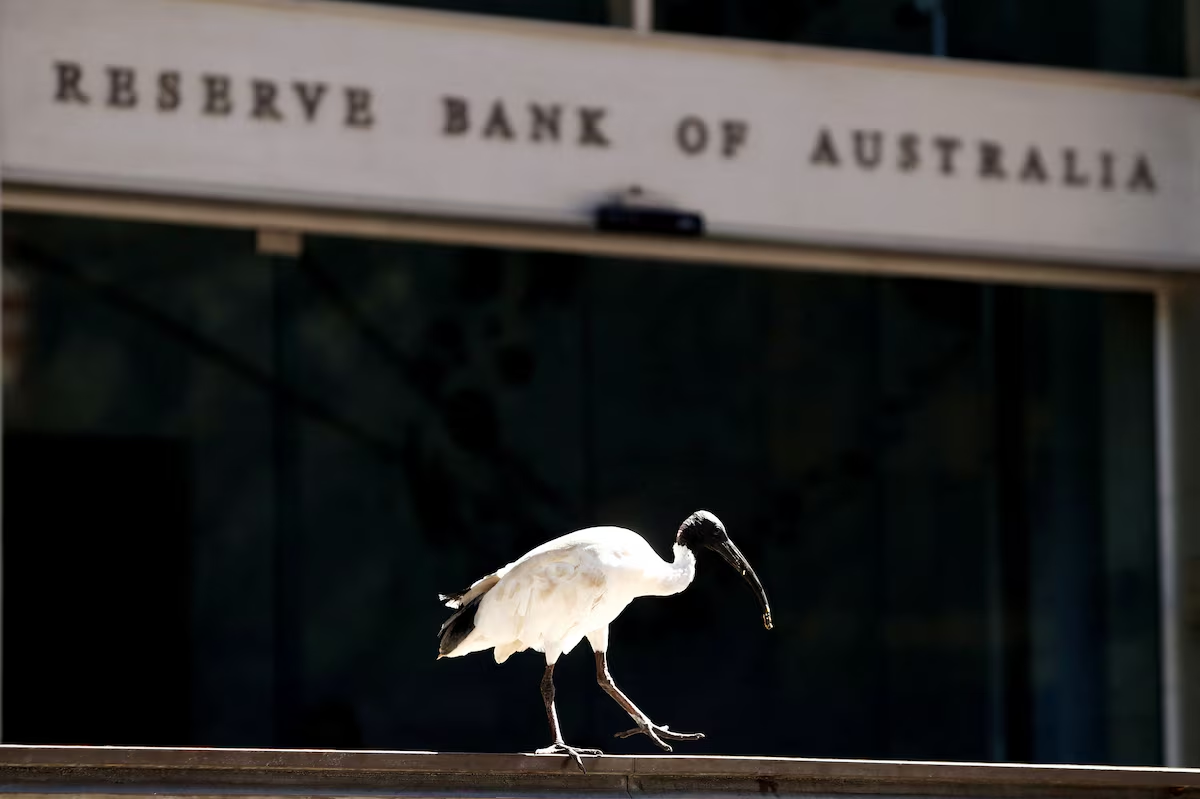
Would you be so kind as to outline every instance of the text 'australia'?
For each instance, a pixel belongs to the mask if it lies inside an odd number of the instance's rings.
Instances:
[[[810,149],[808,161],[812,167],[857,169],[861,171],[892,170],[901,173],[913,173],[924,169],[945,177],[964,176],[991,182],[1009,181],[1029,185],[1055,184],[1074,189],[1124,190],[1133,193],[1154,194],[1157,189],[1157,182],[1149,160],[1144,154],[1121,155],[1104,149],[1087,152],[1071,146],[1054,148],[1035,145],[1013,146],[987,140],[970,140],[950,135],[923,135],[912,132],[892,134],[877,130],[857,129],[842,133],[821,127]]]

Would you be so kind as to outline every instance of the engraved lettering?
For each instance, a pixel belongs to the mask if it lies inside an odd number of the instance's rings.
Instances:
[[[181,100],[180,94],[181,76],[178,71],[165,71],[158,74],[158,81],[157,108],[161,111],[173,111],[179,108]]]
[[[938,136],[933,138],[933,143],[939,152],[940,158],[940,170],[943,175],[954,175],[954,157],[962,143],[957,137]]]
[[[859,166],[868,170],[876,168],[882,159],[882,146],[883,134],[879,131],[854,130],[853,136],[855,159]]]
[[[810,157],[810,164],[824,164],[835,167],[839,166],[839,160],[832,137],[827,128],[822,128],[819,134],[813,151]]]
[[[114,108],[129,109],[134,108],[137,103],[137,97],[134,88],[135,74],[133,69],[126,67],[108,67],[107,71],[109,78],[109,91],[107,105]]]
[[[371,108],[372,93],[367,89],[359,87],[346,87],[344,90],[346,102],[346,118],[345,123],[347,127],[366,129],[371,128],[375,122]]]
[[[293,81],[293,89],[299,100],[307,123],[315,120],[320,105],[328,88],[325,83],[314,82]]]
[[[863,128],[818,127],[809,155],[810,166],[840,168],[843,146],[850,163],[865,172],[889,168],[900,175],[934,171],[943,176],[963,175],[987,184],[1013,180],[1028,185],[1060,184],[1068,188],[1153,195],[1159,191],[1151,157],[1142,153],[1065,146],[1043,151],[1035,144],[1017,146],[989,138]],[[140,75],[132,66],[90,65],[97,104],[116,109],[136,109],[143,99],[161,114],[176,114],[185,109],[208,116],[230,116],[234,111],[235,85],[252,119],[279,122],[302,116],[306,123],[317,123],[330,95],[344,95],[344,126],[363,130],[375,126],[372,91],[365,87],[332,84],[315,80],[277,81],[214,73],[186,73],[177,69],[147,70]],[[485,139],[557,144],[572,141],[580,147],[605,148],[613,146],[605,126],[609,108],[498,98],[471,111],[471,101],[461,96],[441,95],[443,137],[479,136]],[[749,147],[749,120],[693,115],[680,117],[673,132],[677,148],[688,157],[705,156],[724,159],[735,160]],[[93,96],[84,88],[85,66],[78,61],[53,60],[54,103],[89,105]]]
[[[1148,160],[1144,155],[1139,154],[1135,163],[1128,185],[1129,192],[1142,192],[1153,194],[1157,192],[1157,185]]]
[[[1019,175],[1020,182],[1037,183],[1045,183],[1047,180],[1047,174],[1042,157],[1037,148],[1032,146],[1027,150],[1025,159]]]
[[[444,120],[443,135],[456,136],[466,133],[469,129],[468,102],[463,98],[451,96],[443,96]]]
[[[487,121],[483,130],[483,138],[500,138],[506,140],[511,140],[515,137],[503,105],[501,101],[497,100],[493,104]]]
[[[546,106],[537,104],[530,104],[531,122],[531,139],[535,142],[546,140],[558,142],[560,138],[560,123],[562,109],[560,105],[556,104]]]
[[[83,76],[82,68],[78,63],[61,61],[54,64],[56,75],[56,89],[55,102],[89,104],[89,99],[79,86]]]
[[[611,144],[600,126],[602,120],[607,111],[603,108],[589,107],[580,107],[578,111],[580,126],[580,136],[579,143],[584,146],[607,147]]]
[[[980,165],[979,170],[980,177],[987,179],[997,179],[1002,180],[1007,177],[1003,166],[1003,149],[998,143],[986,141],[980,141],[979,146]]]
[[[1100,156],[1101,160],[1101,172],[1099,186],[1104,190],[1111,190],[1114,186],[1114,157],[1112,153],[1107,151],[1103,151]]]
[[[1064,169],[1064,185],[1077,188],[1085,187],[1089,184],[1090,180],[1089,176],[1079,171],[1078,162],[1078,155],[1075,149],[1066,147],[1063,151]]]
[[[703,151],[707,145],[708,139],[708,128],[702,120],[694,116],[687,116],[680,121],[676,130],[676,140],[681,150],[688,155],[696,155]]]
[[[202,76],[205,93],[204,114],[218,116],[228,116],[232,110],[232,102],[230,96],[230,81],[227,76],[208,74]]]
[[[254,79],[251,83],[253,102],[252,118],[274,121],[282,121],[282,116],[276,107],[277,87],[275,83],[271,81]]]
[[[724,120],[722,124],[722,155],[726,158],[733,158],[746,143],[748,136],[749,126],[747,122],[740,120]]]
[[[916,169],[919,165],[919,139],[917,135],[912,133],[905,133],[899,137],[899,145],[900,157],[898,165],[899,169],[904,172],[910,172]]]

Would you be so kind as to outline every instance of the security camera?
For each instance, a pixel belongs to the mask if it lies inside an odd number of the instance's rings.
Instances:
[[[643,207],[633,207],[614,204],[598,207],[596,214],[596,228],[601,231],[694,237],[702,236],[704,232],[704,220],[700,214],[681,210]]]
[[[696,212],[671,207],[665,204],[651,204],[647,202],[641,189],[634,186],[623,195],[596,208],[595,215],[596,230],[623,233],[691,237],[698,237],[704,235],[705,227],[703,216]]]

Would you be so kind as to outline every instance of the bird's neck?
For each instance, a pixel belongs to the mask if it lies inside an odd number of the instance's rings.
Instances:
[[[672,563],[665,564],[665,569],[660,581],[661,595],[669,595],[678,593],[687,588],[694,579],[696,566],[696,556],[689,547],[676,543],[673,547],[674,559]]]

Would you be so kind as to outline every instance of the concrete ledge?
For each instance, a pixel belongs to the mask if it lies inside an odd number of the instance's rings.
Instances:
[[[175,797],[209,796],[382,795],[433,797],[469,795],[479,797],[620,797],[680,795],[730,796],[807,795],[1006,797],[1111,797],[1121,799],[1200,797],[1200,770],[1184,769],[1003,765],[890,761],[867,761],[745,757],[613,756],[586,759],[586,776],[561,756],[416,752],[104,747],[53,747],[0,745],[0,791],[27,797],[165,795]]]

